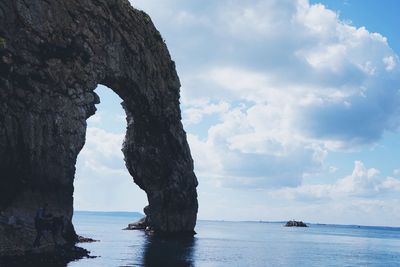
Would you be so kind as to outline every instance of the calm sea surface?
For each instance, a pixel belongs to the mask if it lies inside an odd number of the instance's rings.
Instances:
[[[133,213],[113,213],[109,214],[90,212],[76,212],[74,216],[74,223],[78,234],[100,240],[100,242],[83,244],[81,246],[91,251],[91,255],[100,257],[93,259],[85,259],[69,263],[68,267],[95,266],[319,266],[389,266],[400,266],[400,228],[344,226],[330,225],[312,225],[308,228],[286,228],[279,223],[207,221],[199,221],[196,228],[197,234],[193,239],[179,240],[166,240],[158,239],[147,236],[141,231],[124,231],[120,229],[139,218]]]

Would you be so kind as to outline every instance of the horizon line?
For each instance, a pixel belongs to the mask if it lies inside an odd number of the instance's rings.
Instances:
[[[374,225],[356,224],[348,223],[350,224],[342,223],[330,223],[310,222],[302,220],[295,220],[298,221],[302,221],[307,224],[314,225],[321,225],[342,226],[348,226],[369,227],[391,228],[393,228],[400,229],[400,226],[394,226]],[[260,223],[284,223],[292,220],[294,219],[286,220],[236,220],[214,219],[197,219],[197,221],[203,221],[224,222],[232,222],[234,223],[239,222]],[[74,210],[74,214],[76,212],[87,212],[108,213],[137,213],[141,214],[144,216],[146,215],[142,212],[136,211],[123,211],[121,210],[111,211],[89,210]]]

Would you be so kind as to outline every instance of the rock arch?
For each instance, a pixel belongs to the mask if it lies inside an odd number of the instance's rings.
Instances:
[[[73,210],[73,183],[76,159],[85,142],[86,119],[94,114],[98,97],[93,91],[99,83],[110,88],[122,98],[128,124],[123,149],[126,165],[136,184],[147,193],[149,204],[145,209],[149,222],[158,232],[170,234],[193,233],[197,211],[197,180],[193,170],[193,163],[182,125],[179,104],[179,82],[174,63],[160,34],[155,28],[148,15],[131,7],[127,0],[97,0],[45,1],[5,0],[0,2],[0,212],[0,255],[10,254],[31,249],[33,217],[37,208],[47,202],[55,215],[64,215],[68,222],[67,235],[59,238],[62,243],[74,243],[75,234],[71,221]],[[11,228],[15,234],[8,234]]]

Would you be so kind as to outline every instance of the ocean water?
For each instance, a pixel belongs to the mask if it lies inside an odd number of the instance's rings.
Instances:
[[[73,219],[78,234],[100,240],[100,242],[79,244],[90,251],[92,256],[99,256],[93,259],[84,259],[69,263],[67,267],[96,266],[319,266],[382,266],[386,267],[395,266],[400,266],[400,228],[328,225],[311,224],[309,228],[291,228],[283,227],[283,223],[246,222],[208,221],[198,221],[196,228],[197,235],[193,238],[187,239],[160,239],[148,236],[143,231],[126,231],[120,230],[139,218],[137,213],[116,213],[76,212]]]

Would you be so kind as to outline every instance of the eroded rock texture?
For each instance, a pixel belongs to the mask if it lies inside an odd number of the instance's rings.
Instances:
[[[174,64],[160,35],[146,14],[131,7],[128,0],[1,0],[0,5],[0,237],[0,255],[21,253],[31,249],[35,234],[34,217],[36,210],[45,203],[49,203],[49,211],[56,216],[65,216],[66,224],[63,235],[57,235],[56,240],[59,244],[73,244],[77,238],[71,222],[73,211],[73,184],[76,159],[85,142],[86,120],[94,113],[98,97],[93,91],[99,83],[108,86],[122,98],[128,124],[123,150],[127,167],[135,182],[147,193],[149,204],[146,208],[147,220],[156,231],[166,233],[192,233],[195,225],[197,210],[196,178],[193,169],[193,163],[182,125],[179,104],[179,83]],[[51,238],[47,238],[38,250],[51,250],[54,246]]]

